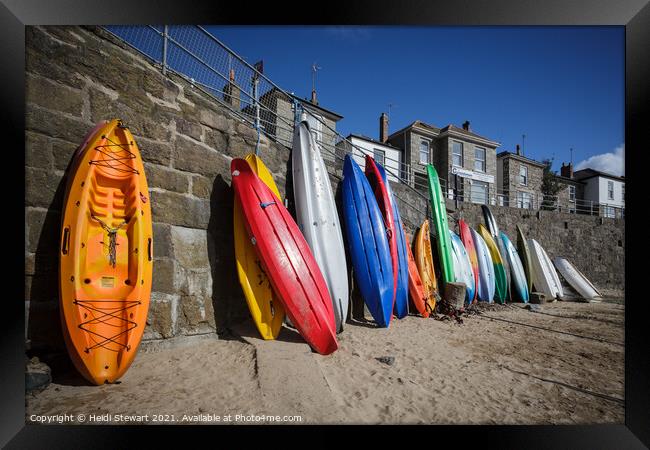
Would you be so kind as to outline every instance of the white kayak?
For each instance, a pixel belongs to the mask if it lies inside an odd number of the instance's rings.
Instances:
[[[454,273],[456,278],[456,282],[463,282],[466,286],[466,297],[465,301],[470,304],[474,298],[475,282],[469,256],[459,236],[451,230],[449,230],[452,246],[452,259],[454,267]]]
[[[305,238],[326,281],[333,303],[337,330],[341,331],[347,316],[349,303],[348,272],[341,227],[328,172],[321,155],[320,147],[311,133],[307,121],[302,121],[294,127],[292,158],[292,173],[296,215],[296,221]]]
[[[487,245],[481,235],[472,228],[470,228],[477,254],[479,270],[478,297],[480,301],[485,301],[490,303],[494,303],[494,296],[496,287],[494,282],[496,282],[493,263]]]
[[[572,287],[584,298],[587,300],[592,300],[601,297],[601,295],[592,283],[576,268],[565,258],[561,257],[555,257],[553,262],[558,271],[567,282]]]
[[[529,239],[528,242],[531,253],[531,257],[533,268],[533,283],[536,289],[546,295],[547,299],[551,300],[557,298],[561,299],[564,295],[562,287],[557,273],[551,261],[543,247],[535,239]]]

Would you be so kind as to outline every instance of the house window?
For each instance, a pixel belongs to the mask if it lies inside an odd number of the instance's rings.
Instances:
[[[608,198],[609,200],[613,200],[614,198],[614,185],[613,181],[608,181],[607,184]]]
[[[520,208],[527,209],[531,209],[532,205],[532,194],[525,192],[521,192],[520,190],[517,194],[517,207]]]
[[[374,148],[374,158],[376,162],[383,166],[385,165],[385,151],[380,149]]]
[[[486,149],[479,147],[475,147],[475,153],[474,170],[481,172],[486,172]]]
[[[470,197],[472,203],[487,204],[488,202],[488,182],[473,181],[471,188],[471,193]]]
[[[452,141],[452,163],[454,166],[458,166],[462,167],[463,165],[463,143],[455,141]]]
[[[616,216],[614,207],[608,206],[604,206],[603,209],[603,216],[609,218],[615,218]]]
[[[430,148],[430,144],[429,140],[421,139],[420,143],[419,158],[419,162],[422,164],[428,164],[429,162]]]
[[[625,185],[623,185],[625,184],[621,185],[622,193],[622,201],[625,202]]]
[[[520,168],[519,175],[520,181],[520,185],[522,185],[527,186],[528,176],[528,167],[521,165]]]
[[[576,196],[576,187],[571,185],[569,187],[569,199],[571,202],[575,202]]]

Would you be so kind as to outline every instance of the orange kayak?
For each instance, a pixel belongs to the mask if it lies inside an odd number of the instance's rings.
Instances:
[[[60,307],[64,338],[72,361],[81,374],[94,384],[113,383],[125,373],[135,357],[146,323],[151,290],[153,259],[152,220],[148,188],[140,153],[132,135],[119,119],[98,124],[76,153],[68,175],[59,251]]]
[[[408,284],[410,296],[415,307],[421,315],[423,317],[428,318],[431,312],[435,307],[435,303],[431,304],[429,295],[425,293],[425,288],[423,284],[411,249],[410,240],[408,235],[404,230],[405,241],[406,241],[408,264]]]
[[[424,292],[433,308],[431,309],[435,309],[436,299],[438,292],[438,287],[433,262],[430,237],[430,229],[428,220],[425,220],[415,236],[415,260],[424,288]]]

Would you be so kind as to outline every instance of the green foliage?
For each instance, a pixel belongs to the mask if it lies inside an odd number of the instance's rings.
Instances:
[[[555,198],[562,189],[564,187],[556,180],[556,175],[551,169],[553,159],[547,159],[542,161],[546,165],[543,172],[542,187],[541,187],[544,198],[542,205],[546,209],[550,209],[556,206]]]

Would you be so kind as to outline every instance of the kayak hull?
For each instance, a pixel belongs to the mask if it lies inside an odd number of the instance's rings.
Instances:
[[[292,175],[295,203],[296,221],[306,240],[326,281],[332,299],[337,330],[341,331],[348,314],[349,300],[348,270],[340,222],[328,172],[323,160],[319,146],[309,129],[307,122],[300,122],[295,126],[292,154]]]
[[[348,245],[355,280],[363,299],[376,323],[381,327],[388,327],[392,318],[394,285],[391,256],[383,218],[370,184],[353,158],[348,154],[344,159],[342,190],[344,210],[343,214]]]

